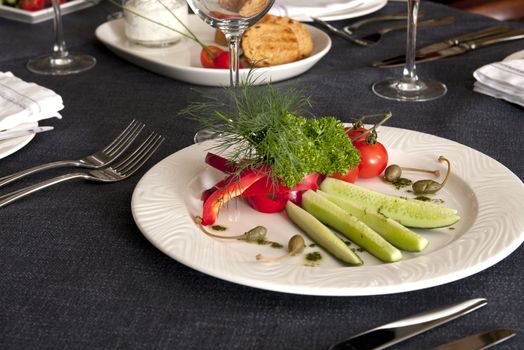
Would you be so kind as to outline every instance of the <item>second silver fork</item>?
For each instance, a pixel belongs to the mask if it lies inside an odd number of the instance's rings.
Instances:
[[[34,173],[49,169],[57,168],[61,167],[72,166],[90,169],[97,169],[109,165],[123,153],[131,144],[136,138],[145,126],[143,123],[133,120],[115,139],[106,146],[92,154],[77,160],[63,160],[40,165],[0,178],[0,187],[1,187],[21,178]]]
[[[128,156],[112,165],[106,168],[93,170],[89,172],[79,172],[71,173],[52,178],[7,194],[0,197],[0,208],[28,195],[59,183],[77,179],[83,179],[96,182],[109,183],[120,181],[129,177],[142,167],[145,163],[153,154],[164,140],[164,138],[156,133],[152,133],[147,139]]]

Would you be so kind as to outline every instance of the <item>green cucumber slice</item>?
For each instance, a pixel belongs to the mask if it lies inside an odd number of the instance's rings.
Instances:
[[[341,261],[347,264],[354,265],[361,265],[363,262],[347,245],[328,228],[308,212],[289,201],[287,202],[285,209],[290,220],[303,230],[312,240]]]
[[[400,251],[385,240],[377,233],[357,218],[336,205],[324,197],[311,190],[309,190],[302,195],[302,207],[323,223],[333,228],[343,234],[352,241],[376,257],[385,262],[394,262],[399,260],[403,257]]]
[[[419,228],[433,228],[444,227],[452,225],[459,221],[460,217],[455,209],[448,208],[442,205],[412,199],[408,199],[387,195],[336,179],[332,178],[327,178],[320,184],[320,189],[325,192],[343,197],[352,203],[380,213],[396,221],[405,226]]]
[[[321,195],[356,217],[361,220],[372,229],[379,233],[382,237],[393,245],[400,249],[412,252],[419,252],[426,248],[428,244],[428,240],[392,219],[387,217],[382,214],[355,204],[342,197],[321,191],[316,192]]]

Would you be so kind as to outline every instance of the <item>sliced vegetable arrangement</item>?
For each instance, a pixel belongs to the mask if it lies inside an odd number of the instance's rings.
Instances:
[[[227,157],[209,152],[204,162],[225,174],[225,178],[202,194],[203,206],[202,217],[196,221],[203,228],[214,224],[223,205],[233,198],[242,196],[254,210],[266,213],[273,213],[285,210],[289,219],[316,243],[343,263],[350,265],[359,265],[363,262],[354,249],[348,246],[347,238],[383,262],[395,262],[402,259],[402,251],[419,252],[427,248],[428,240],[408,228],[433,228],[453,225],[460,220],[456,210],[435,203],[386,195],[352,184],[358,178],[380,177],[388,165],[388,151],[377,139],[377,128],[392,115],[387,113],[380,122],[367,129],[362,122],[367,116],[360,119],[349,128],[345,128],[342,122],[332,117],[303,118],[303,108],[310,104],[293,89],[281,94],[271,85],[256,87],[246,85],[236,89],[226,89],[228,99],[212,99],[207,102],[195,103],[183,111],[221,135],[214,147],[218,152],[226,153]],[[289,242],[288,253],[276,258],[258,256],[260,261],[277,261],[304,251],[301,239],[295,237]],[[432,180],[421,180],[423,184],[439,190],[446,182],[450,173],[450,162],[442,156],[439,161],[448,162],[448,172],[442,184]],[[385,176],[383,181],[391,181]]]

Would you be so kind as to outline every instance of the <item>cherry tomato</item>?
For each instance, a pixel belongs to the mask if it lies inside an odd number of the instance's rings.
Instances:
[[[219,54],[224,52],[225,51],[220,48],[212,45],[207,45],[206,49],[202,48],[200,55],[200,60],[203,67],[208,68],[215,68],[214,60]]]
[[[285,207],[288,200],[288,195],[286,192],[285,194],[271,195],[264,195],[245,197],[249,205],[259,212],[266,213],[274,213],[282,211]]]
[[[350,169],[343,175],[342,175],[337,172],[332,175],[332,177],[337,179],[345,181],[350,183],[354,183],[359,175],[359,167],[354,167],[356,168]]]
[[[37,11],[43,9],[45,6],[45,0],[21,0],[18,5],[20,9],[33,12],[33,11]]]
[[[229,69],[229,54],[227,51],[223,51],[216,56],[213,62],[215,67],[215,68],[224,69]],[[243,68],[243,66],[241,62],[239,62],[239,68]]]
[[[364,141],[367,135],[370,133],[365,131],[367,130],[363,127],[356,128],[352,127],[351,128],[347,128],[345,129],[346,133],[351,140],[355,142],[358,141]]]
[[[379,175],[383,172],[387,165],[388,161],[388,154],[386,149],[380,142],[376,142],[374,145],[370,145],[363,141],[357,141],[353,143],[353,144],[357,150],[361,153],[361,161],[358,167],[359,171],[359,178],[371,178]]]

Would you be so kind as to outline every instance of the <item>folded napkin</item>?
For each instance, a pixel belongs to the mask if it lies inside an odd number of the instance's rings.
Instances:
[[[291,17],[296,19],[300,18],[319,17],[329,15],[333,13],[352,9],[362,4],[363,0],[310,0],[306,1],[302,0],[277,0],[269,12],[271,15]]]
[[[16,77],[11,72],[0,72],[0,130],[10,129],[24,123],[30,123],[54,117],[62,118],[58,111],[64,108],[62,98],[51,90],[38,85],[34,83],[28,83]]]
[[[513,60],[498,62],[486,65],[476,70],[473,74],[477,81],[474,84],[474,91],[511,102],[519,105],[524,106],[524,59]]]

